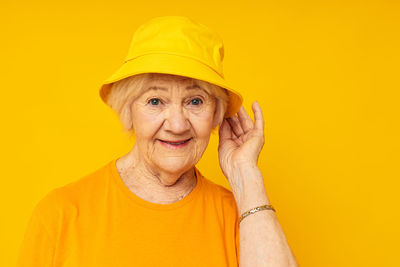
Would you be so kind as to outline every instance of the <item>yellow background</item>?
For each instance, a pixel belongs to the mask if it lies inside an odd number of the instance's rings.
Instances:
[[[399,148],[399,25],[399,1],[168,1],[164,2],[152,0],[140,1],[21,1],[2,0],[1,5],[1,66],[1,175],[0,266],[13,266],[33,207],[50,190],[73,181],[95,170],[112,159],[128,152],[134,143],[121,133],[122,127],[113,111],[102,103],[98,93],[101,83],[122,64],[132,36],[137,27],[153,17],[167,15],[182,15],[190,17],[218,32],[224,40],[225,48],[224,74],[245,96],[244,106],[252,117],[251,103],[259,100],[266,122],[266,142],[259,161],[265,181],[266,189],[290,244],[302,266],[399,266]],[[229,188],[217,164],[217,136],[214,135],[198,167],[207,178]]]

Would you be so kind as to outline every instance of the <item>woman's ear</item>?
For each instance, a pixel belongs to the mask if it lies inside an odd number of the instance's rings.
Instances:
[[[132,114],[130,105],[125,105],[122,110],[120,116],[121,122],[123,126],[124,129],[128,131],[132,130],[133,128]]]
[[[212,128],[213,129],[214,129],[219,125],[222,123],[224,115],[222,112],[222,105],[219,104],[219,101],[217,101],[213,119]]]

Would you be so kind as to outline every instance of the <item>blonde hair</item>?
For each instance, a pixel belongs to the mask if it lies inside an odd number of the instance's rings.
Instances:
[[[107,103],[117,114],[122,124],[123,132],[131,136],[134,134],[131,116],[131,110],[130,108],[135,99],[141,95],[146,89],[144,86],[146,82],[153,78],[154,73],[143,73],[141,74],[133,75],[113,83],[107,99]],[[212,130],[212,134],[215,134],[216,128],[223,120],[228,104],[228,94],[227,90],[219,86],[200,80],[192,78],[193,83],[194,83],[205,89],[208,93],[216,99],[216,107],[214,115],[214,123],[216,120],[216,127]]]

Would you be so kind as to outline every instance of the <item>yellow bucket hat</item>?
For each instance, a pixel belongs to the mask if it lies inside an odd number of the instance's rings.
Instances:
[[[139,27],[136,31],[131,42],[128,54],[122,66],[104,82],[99,92],[102,99],[106,104],[108,94],[113,83],[133,75],[144,73],[161,73],[179,75],[202,80],[219,86],[228,90],[229,97],[229,102],[225,117],[229,117],[237,113],[241,106],[243,101],[241,94],[234,90],[226,81],[223,74],[222,63],[224,55],[224,47],[223,42],[219,35],[203,25],[183,16],[165,16],[153,18]]]

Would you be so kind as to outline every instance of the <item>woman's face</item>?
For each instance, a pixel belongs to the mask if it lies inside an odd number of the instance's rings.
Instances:
[[[153,78],[144,85],[147,90],[132,103],[131,109],[133,128],[136,135],[136,144],[138,147],[139,153],[143,160],[153,169],[173,174],[182,174],[194,166],[200,159],[208,144],[211,132],[214,127],[214,114],[216,106],[216,100],[204,90],[195,85],[192,79],[185,77],[166,74],[154,74]]]

